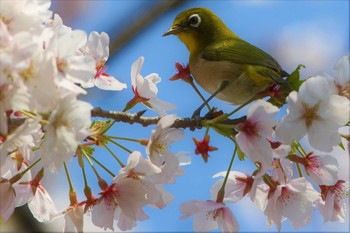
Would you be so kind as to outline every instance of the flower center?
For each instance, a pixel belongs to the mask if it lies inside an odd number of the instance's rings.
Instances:
[[[318,113],[319,108],[319,104],[314,105],[313,107],[309,107],[308,105],[304,103],[304,113],[303,118],[305,121],[306,126],[307,128],[311,127],[312,123],[316,120],[320,120],[320,118],[317,113]]]

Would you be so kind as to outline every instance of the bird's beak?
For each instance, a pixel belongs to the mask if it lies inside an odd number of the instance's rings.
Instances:
[[[173,26],[162,35],[163,37],[165,36],[172,35],[170,34],[175,35],[176,35],[182,31],[183,31],[184,28],[183,27],[179,25],[174,25],[176,26]]]

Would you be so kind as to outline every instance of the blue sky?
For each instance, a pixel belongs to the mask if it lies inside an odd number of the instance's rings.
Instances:
[[[131,90],[130,75],[131,64],[140,56],[145,56],[145,62],[141,73],[145,76],[156,71],[163,79],[159,86],[159,98],[174,104],[179,108],[169,113],[174,113],[181,117],[190,117],[201,102],[188,85],[180,81],[172,82],[167,79],[175,73],[175,62],[188,63],[188,52],[183,44],[174,36],[166,37],[161,36],[170,26],[177,13],[192,7],[207,7],[217,14],[237,35],[269,53],[278,61],[284,69],[291,72],[300,62],[307,67],[301,72],[304,78],[321,71],[330,71],[338,59],[349,52],[349,1],[189,1],[177,8],[164,14],[136,37],[107,63],[109,73],[128,85],[128,89],[118,92],[101,91],[97,89],[91,89],[85,99],[95,106],[111,110],[122,110],[125,104],[133,95]],[[149,221],[139,222],[135,231],[192,231],[192,219],[179,220],[179,207],[182,202],[194,199],[206,200],[210,198],[209,191],[215,180],[211,178],[215,173],[226,170],[233,150],[233,145],[226,139],[210,131],[212,145],[220,149],[212,153],[206,165],[200,157],[195,155],[192,137],[203,138],[205,129],[194,132],[186,131],[186,139],[172,145],[171,149],[174,153],[187,150],[192,158],[192,165],[185,167],[185,176],[178,178],[175,184],[166,187],[175,197],[174,202],[163,210],[146,208],[146,212],[150,217]],[[139,0],[127,1],[80,1],[80,8],[71,8],[69,1],[54,2],[52,10],[62,15],[63,22],[74,29],[82,29],[88,33],[91,31],[106,32],[111,36],[138,19],[139,14],[149,9],[156,1],[143,1]],[[265,225],[266,218],[249,200],[230,205],[240,225],[241,231],[276,231],[275,225],[270,229]],[[282,224],[282,231],[349,231],[349,220],[345,224],[335,223],[323,223],[322,217],[315,211],[310,226],[295,230],[287,220]],[[117,123],[110,134],[116,136],[138,138],[148,138],[153,127],[145,128]],[[77,170],[73,182],[77,190],[82,190],[83,183],[74,158],[69,165],[71,170]],[[252,172],[254,166],[248,161],[243,162],[236,160],[233,166],[233,170]],[[60,186],[59,191],[52,193],[55,199],[63,196],[61,207],[68,205],[67,191]],[[225,112],[229,112],[235,107],[219,100],[213,100],[212,104]],[[97,150],[111,169],[116,169],[118,165],[102,150]],[[145,148],[129,143],[124,143],[129,149],[141,151],[145,155]],[[88,171],[91,175],[91,184],[97,196],[98,189],[92,172]],[[126,162],[127,154],[115,148],[121,159]],[[134,112],[145,109],[141,104],[130,111]],[[145,115],[156,116],[154,112],[148,110]],[[65,186],[65,180],[58,180]],[[65,178],[62,170],[60,177]],[[65,16],[64,11],[69,21],[65,21]],[[85,229],[94,230],[90,226]]]

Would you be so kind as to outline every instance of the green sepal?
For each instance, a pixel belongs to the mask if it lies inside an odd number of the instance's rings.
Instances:
[[[107,120],[97,120],[93,121],[93,122],[90,128],[93,130],[91,136],[98,135],[103,135],[109,129],[111,124],[111,120],[109,119]]]
[[[90,157],[92,156],[95,150],[93,147],[89,146],[81,146],[80,148],[83,152],[84,150],[84,154]]]
[[[245,157],[244,159],[245,156],[243,151],[241,151],[240,147],[237,145],[236,144],[237,148],[237,154],[240,161],[244,161]]]
[[[299,64],[297,68],[292,72],[290,76],[286,79],[289,84],[292,88],[293,90],[298,91],[299,89],[299,88],[303,82],[304,81],[300,80],[300,70],[301,68],[305,68],[305,66],[301,64]]]
[[[218,133],[226,137],[229,137],[233,135],[233,133],[234,133],[232,128],[228,127],[227,127],[223,124],[214,124],[216,125],[211,125],[211,129],[212,128]]]
[[[342,142],[341,141],[338,145],[339,147],[345,151],[345,148]]]

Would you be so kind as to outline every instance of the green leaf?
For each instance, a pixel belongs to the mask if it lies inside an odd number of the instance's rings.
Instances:
[[[292,72],[290,76],[286,79],[290,85],[293,89],[294,90],[298,91],[299,89],[299,88],[303,82],[304,81],[300,80],[300,70],[301,68],[305,68],[305,66],[301,64],[299,64],[297,68]]]

